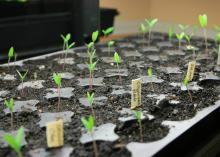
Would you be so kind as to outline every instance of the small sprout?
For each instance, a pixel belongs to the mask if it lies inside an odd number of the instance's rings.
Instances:
[[[118,53],[116,51],[114,54],[114,60],[116,64],[119,74],[120,73],[119,68],[119,64],[121,63],[121,59]],[[120,74],[119,75],[119,79],[120,83],[122,83],[122,79]]]
[[[17,70],[16,70],[19,76],[22,83],[22,91],[21,95],[24,96],[24,90],[23,86],[24,80],[25,79],[28,72],[28,69],[23,75]]]
[[[193,52],[193,60],[196,60],[196,52],[195,54],[196,48],[195,47],[191,45],[187,45],[186,47],[188,51],[189,50]]]
[[[189,25],[184,25],[180,24],[178,25],[182,32],[185,32],[189,27]]]
[[[174,33],[174,28],[172,27],[170,27],[168,33],[168,37],[170,42],[172,42],[172,40]]]
[[[92,53],[93,50],[94,52],[94,42],[90,42],[89,44],[86,44],[87,48],[87,53]]]
[[[87,63],[88,68],[89,70],[90,78],[89,85],[90,89],[92,89],[92,85],[94,76],[94,72],[98,61],[95,61],[94,63],[93,59],[94,59],[96,54],[96,50],[94,49],[93,51],[89,52],[88,51],[89,59],[89,63]]]
[[[63,50],[66,50],[65,53],[64,62],[63,67],[63,69],[65,65],[65,61],[67,57],[67,52],[69,51],[66,51],[72,48],[75,44],[75,42],[72,42],[70,45],[69,42],[71,38],[71,34],[69,33],[65,36],[61,34],[61,38],[63,39]]]
[[[107,28],[106,30],[102,30],[103,33],[105,37],[106,37],[111,34],[114,30],[114,28],[112,27]]]
[[[190,46],[191,44],[191,35],[189,35],[185,34],[185,38],[187,41]]]
[[[58,99],[58,103],[57,110],[60,111],[60,106],[61,100],[60,96],[61,98],[61,88],[60,90],[61,86],[61,83],[62,79],[60,74],[56,73],[53,73],[53,79],[56,85],[57,85]]]
[[[143,141],[143,136],[142,123],[141,121],[142,113],[141,111],[133,111],[136,119],[139,125],[140,135],[140,139],[142,143]]]
[[[10,47],[9,51],[8,52],[8,66],[9,68],[9,64],[12,58],[13,56],[14,58],[14,47]]]
[[[98,30],[92,33],[92,42],[95,43],[98,38],[99,32]]]
[[[158,21],[158,19],[153,19],[151,20],[145,19],[146,23],[147,23],[148,27],[149,34],[147,35],[149,35],[148,38],[149,42],[148,40],[149,46],[150,46],[151,35],[152,29],[156,24]]]
[[[208,22],[208,18],[206,14],[202,14],[204,15],[199,15],[199,22],[201,26],[203,29],[205,41],[205,47],[206,45],[205,49],[207,53],[208,52],[208,48],[207,37],[207,33],[206,29]]]
[[[193,102],[191,93],[188,87],[189,83],[189,81],[186,77],[183,82],[184,85],[187,89],[189,97],[191,102]]]
[[[94,93],[91,93],[91,95],[88,91],[87,94],[87,99],[90,105],[92,112],[93,117],[95,118],[95,113],[93,107],[94,97]]]
[[[94,152],[95,157],[98,157],[98,152],[97,145],[95,141],[93,136],[94,130],[94,117],[90,115],[88,119],[87,119],[83,117],[81,120],[88,133],[90,134],[93,140],[93,144]]]
[[[179,34],[176,34],[176,36],[178,40],[179,44],[179,50],[181,47],[181,43],[185,35],[185,33],[183,32]]]
[[[22,127],[20,127],[15,137],[13,135],[9,134],[4,135],[3,138],[6,143],[17,153],[18,157],[23,157],[21,150],[22,146],[22,141],[24,137],[24,128]]]
[[[111,47],[114,46],[115,42],[116,41],[112,41],[112,40],[108,42],[108,54],[110,57]]]
[[[145,36],[148,31],[148,29],[142,22],[140,25],[140,32],[142,33],[143,39],[143,48],[144,46]]]
[[[153,72],[152,67],[149,67],[148,70],[148,76],[151,80],[151,83],[152,91],[154,91],[154,88],[152,80],[153,74]]]
[[[14,101],[12,97],[10,100],[11,101],[5,100],[5,102],[4,102],[6,106],[9,110],[11,114],[11,128],[13,128],[13,115],[14,105]]]

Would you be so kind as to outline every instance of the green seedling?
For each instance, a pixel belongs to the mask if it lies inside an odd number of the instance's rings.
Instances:
[[[104,30],[102,30],[102,31],[104,35],[104,37],[106,37],[111,34],[114,30],[114,28],[112,27],[110,27]]]
[[[9,64],[12,58],[13,56],[14,58],[14,47],[10,47],[9,51],[8,52],[8,67],[9,69]]]
[[[14,101],[12,97],[9,101],[7,100],[6,99],[4,103],[9,110],[11,115],[11,128],[13,128],[13,117],[14,105]]]
[[[99,31],[98,30],[92,33],[92,41],[94,44],[97,40],[99,35]]]
[[[88,133],[89,133],[93,140],[93,144],[94,152],[95,157],[98,157],[99,156],[98,153],[97,145],[95,141],[93,136],[94,132],[94,117],[93,116],[89,116],[89,118],[87,119],[83,117],[81,120]]]
[[[90,42],[89,44],[86,44],[87,48],[87,53],[92,53],[94,50],[94,42]]]
[[[141,119],[142,115],[142,112],[140,111],[133,111],[136,119],[138,123],[140,132],[140,141],[143,142],[143,132]]]
[[[58,97],[58,103],[57,110],[60,111],[61,97],[60,99],[61,95],[61,84],[62,80],[61,75],[57,73],[53,73],[53,79],[57,87]]]
[[[16,70],[19,76],[21,82],[22,88],[21,92],[22,90],[21,95],[24,96],[24,89],[23,86],[25,77],[26,78],[28,71],[28,69],[22,76],[21,72],[20,72],[17,70]]]
[[[208,23],[208,19],[206,14],[202,14],[204,15],[199,15],[199,22],[201,26],[203,29],[204,36],[205,40],[205,48],[207,53],[208,53],[208,49],[207,36],[207,32],[206,28]]]
[[[185,35],[185,33],[183,32],[179,34],[176,34],[176,36],[178,40],[179,45],[179,49],[181,49],[181,44],[183,39]]]
[[[189,25],[184,25],[180,24],[178,25],[181,31],[182,32],[186,33],[186,31],[189,27]]]
[[[174,28],[172,27],[170,27],[168,31],[168,38],[171,43],[172,41],[172,40],[174,33]]]
[[[93,51],[89,52],[88,51],[89,58],[89,62],[87,64],[89,71],[89,78],[90,76],[89,87],[91,91],[92,89],[92,87],[94,75],[94,71],[95,71],[98,60],[94,62],[93,59],[94,59],[96,54],[96,50],[94,49]]]
[[[149,35],[148,33],[148,39],[149,41],[148,42],[150,47],[151,35],[152,29],[156,24],[158,21],[158,19],[154,19],[150,20],[146,19],[145,20],[148,26],[148,31]]]
[[[120,70],[119,68],[119,64],[121,63],[121,59],[118,53],[116,51],[114,54],[114,60],[116,64],[119,74],[119,80],[122,84],[122,79],[120,73],[119,69]]]
[[[94,98],[94,93],[91,93],[91,95],[88,91],[87,94],[87,99],[90,105],[92,112],[93,117],[95,118],[95,114],[93,106]]]
[[[189,97],[191,102],[193,102],[191,93],[188,87],[189,83],[189,81],[186,77],[183,82],[184,85],[187,89]]]
[[[111,47],[113,47],[115,43],[115,42],[116,41],[109,41],[108,44],[108,54],[110,57]]]
[[[148,76],[151,80],[151,83],[152,91],[154,91],[153,83],[152,80],[153,76],[153,72],[152,67],[149,67],[148,70]]]
[[[148,32],[148,28],[142,23],[140,24],[140,28],[139,28],[142,35],[143,41],[143,46],[144,48],[144,44],[146,33]]]
[[[189,50],[193,52],[193,53],[192,57],[194,61],[196,61],[196,57],[197,59],[196,54],[196,48],[195,47],[191,45],[187,45],[186,47],[188,51]]]
[[[63,67],[63,69],[65,65],[65,61],[67,57],[67,54],[68,50],[72,48],[75,44],[75,42],[69,43],[71,38],[71,34],[69,33],[65,36],[61,34],[61,38],[63,39],[63,50],[65,50],[65,54]]]
[[[188,44],[191,45],[191,40],[192,36],[190,35],[185,34],[185,38]]]
[[[20,127],[15,137],[13,135],[9,134],[4,135],[3,138],[6,143],[17,153],[18,157],[23,157],[21,150],[22,146],[22,144],[24,136],[24,128],[22,127]]]

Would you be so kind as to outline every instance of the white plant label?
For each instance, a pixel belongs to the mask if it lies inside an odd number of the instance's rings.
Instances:
[[[194,76],[195,67],[196,65],[196,61],[191,61],[190,63],[189,61],[187,73],[186,77],[188,81],[192,81]]]
[[[141,105],[141,80],[140,78],[138,79],[132,80],[132,87],[131,102],[131,109],[135,109],[137,107]]]
[[[47,144],[49,148],[51,148],[60,147],[64,145],[64,140],[63,125],[63,120],[59,120],[54,122],[49,122],[47,125],[46,133],[47,139]]]

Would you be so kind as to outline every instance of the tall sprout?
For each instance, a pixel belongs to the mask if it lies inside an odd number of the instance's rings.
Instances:
[[[8,102],[8,100],[4,100],[6,101],[4,102],[6,106],[9,110],[11,115],[11,128],[13,128],[13,117],[14,105],[14,101],[12,97]]]
[[[150,45],[151,39],[151,35],[153,27],[155,26],[158,21],[158,19],[154,19],[150,20],[146,19],[145,20],[148,26],[148,31],[149,33],[148,38],[149,42],[148,40],[149,47]]]
[[[206,28],[208,23],[208,19],[206,14],[202,14],[204,15],[199,15],[199,21],[200,25],[203,29],[204,36],[205,42],[205,50],[208,54],[208,47],[207,36],[207,32]]]
[[[58,73],[53,73],[53,79],[57,87],[58,97],[58,101],[57,110],[60,111],[61,96],[61,83],[62,79],[60,74]]]

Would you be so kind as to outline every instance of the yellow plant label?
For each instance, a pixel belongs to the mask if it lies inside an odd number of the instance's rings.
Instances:
[[[220,65],[220,53],[219,51],[218,56],[217,65]]]
[[[196,61],[191,61],[190,63],[189,61],[188,68],[186,78],[189,80],[187,81],[192,81],[194,76],[195,67],[196,65]]]
[[[47,125],[46,132],[47,140],[47,144],[49,148],[53,148],[63,146],[64,144],[64,140],[63,125],[63,120],[57,120],[59,121],[49,122]]]
[[[131,102],[131,109],[135,109],[137,107],[141,105],[141,79],[134,79],[136,80],[132,80],[132,87]]]

